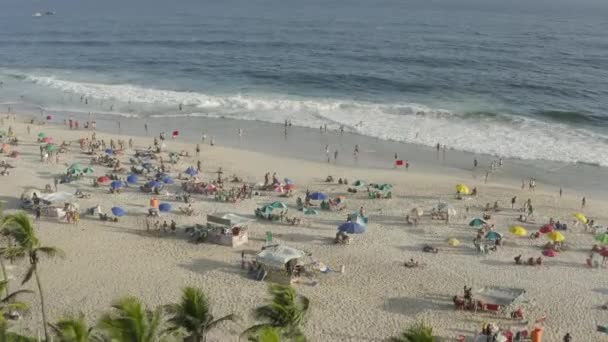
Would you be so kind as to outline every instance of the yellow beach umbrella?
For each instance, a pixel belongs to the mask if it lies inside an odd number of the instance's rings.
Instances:
[[[449,240],[448,238],[448,244],[453,247],[455,247],[460,245],[460,241],[454,238],[450,238]]]
[[[464,184],[457,184],[456,187],[457,194],[458,193],[467,195],[471,193],[471,192],[468,186]]]
[[[565,236],[561,233],[557,231],[554,231],[547,234],[546,235],[549,239],[555,242],[560,242],[565,241]]]
[[[582,223],[585,224],[589,221],[588,220],[584,214],[580,213],[575,213],[572,215]]]
[[[510,232],[515,235],[518,236],[527,236],[528,234],[527,230],[523,227],[519,226],[513,226],[510,228]]]

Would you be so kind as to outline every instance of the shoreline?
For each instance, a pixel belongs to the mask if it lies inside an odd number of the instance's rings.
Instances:
[[[288,128],[288,134],[285,138],[283,125],[257,121],[237,120],[228,118],[156,117],[139,118],[113,117],[93,113],[93,117],[83,113],[52,112],[53,117],[52,124],[63,126],[62,121],[70,116],[82,122],[80,130],[86,132],[82,125],[91,118],[97,122],[96,130],[114,134],[119,134],[117,123],[121,124],[121,134],[143,137],[151,137],[164,130],[168,136],[174,130],[180,130],[179,141],[195,144],[208,145],[211,137],[215,138],[215,145],[326,164],[325,146],[330,145],[331,164],[334,164],[334,151],[339,150],[339,165],[346,167],[377,169],[393,169],[394,153],[398,154],[399,158],[410,161],[411,170],[441,174],[449,173],[476,182],[483,179],[492,161],[498,161],[499,157],[456,150],[438,151],[434,148],[408,143],[382,140],[350,132],[329,131],[322,133],[314,129],[294,126]],[[545,189],[558,193],[560,187],[566,190],[570,190],[580,196],[608,198],[608,189],[604,189],[604,179],[608,179],[608,168],[581,163],[570,163],[540,160],[504,159],[504,167],[498,168],[489,174],[488,183],[520,187],[523,179],[527,183],[530,178],[535,178],[538,185]],[[22,112],[17,116],[29,116],[41,121],[41,116],[30,112]],[[353,154],[355,144],[360,147],[359,158],[355,161]],[[200,141],[203,131],[208,136],[204,144]],[[238,129],[244,129],[243,137],[239,140]],[[480,163],[477,168],[472,167],[474,158]],[[144,130],[144,123],[148,123],[148,136]]]

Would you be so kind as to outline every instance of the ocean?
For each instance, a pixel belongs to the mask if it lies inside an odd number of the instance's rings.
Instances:
[[[175,0],[38,1],[0,0],[0,107],[7,108],[37,108],[46,112],[94,113],[96,118],[171,119],[177,128],[181,120],[191,128],[211,117],[282,124],[287,119],[295,126],[315,128],[325,125],[334,130],[343,125],[346,131],[373,138],[429,146],[444,144],[453,149],[517,159],[543,160],[608,166],[608,1],[485,0],[352,0],[322,1],[260,0]],[[35,12],[55,11],[54,15],[33,16]]]

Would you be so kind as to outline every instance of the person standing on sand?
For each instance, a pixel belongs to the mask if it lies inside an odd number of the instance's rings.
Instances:
[[[524,190],[525,188],[525,179],[522,179],[521,190]]]
[[[354,152],[354,157],[355,161],[358,161],[359,150],[359,146],[357,145],[355,145]]]
[[[477,158],[474,158],[473,165],[474,163],[474,168],[477,168],[478,164],[478,162]]]
[[[200,145],[198,144],[196,144],[195,153],[196,151],[196,153],[197,158],[200,154]]]
[[[511,200],[512,209],[514,209],[514,206],[516,202],[517,198],[515,195]]]
[[[330,154],[329,145],[326,145],[325,149],[326,159],[327,157],[327,162],[330,163]]]
[[[559,196],[561,199],[563,192],[562,187],[560,187],[559,192]]]
[[[584,209],[586,205],[586,197],[583,197],[581,201],[581,208]]]
[[[485,183],[487,183],[490,171],[486,171],[485,176],[484,184]]]
[[[146,135],[148,134],[148,127],[147,123],[144,123],[144,127]]]
[[[338,150],[336,149],[334,153],[334,162],[337,163],[338,154]]]

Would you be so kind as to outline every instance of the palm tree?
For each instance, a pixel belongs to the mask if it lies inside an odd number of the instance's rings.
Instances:
[[[411,326],[404,332],[398,337],[393,337],[388,341],[393,342],[435,342],[436,340],[433,334],[433,328],[427,325],[423,322],[418,322]]]
[[[281,335],[277,328],[271,327],[262,328],[248,338],[249,342],[281,342]]]
[[[53,324],[49,323],[49,325],[57,337],[58,341],[63,342],[88,342],[97,340],[93,334],[93,327],[89,327],[86,321],[84,314],[81,313],[77,316],[69,316],[65,317]]]
[[[140,300],[134,297],[125,297],[112,304],[113,311],[105,314],[101,318],[98,325],[99,329],[106,333],[109,339],[117,341],[142,342],[153,342],[161,340],[165,333],[162,308],[158,308],[153,311],[149,310],[142,304]]]
[[[63,256],[63,252],[55,247],[43,246],[36,235],[33,223],[26,213],[22,212],[4,217],[4,224],[6,233],[14,242],[15,246],[5,249],[4,256],[15,257],[27,256],[29,260],[30,266],[23,279],[22,284],[27,283],[34,275],[38,289],[40,300],[43,325],[45,340],[49,341],[44,297],[40,278],[38,273],[39,255],[43,254],[49,257],[59,256]]]
[[[0,315],[0,341],[13,342],[36,342],[37,340],[33,338],[16,334],[8,331],[9,326],[6,320],[3,315]]]
[[[14,311],[22,311],[27,309],[28,307],[27,303],[13,300],[19,295],[27,293],[33,293],[29,290],[21,290],[10,293],[6,296],[0,299],[0,316],[9,315]],[[9,281],[5,280],[0,282],[0,293],[5,292],[8,282]]]
[[[252,326],[245,331],[244,334],[249,334],[257,332],[264,328],[270,327],[275,328],[281,333],[281,336],[299,341],[305,341],[306,339],[299,327],[304,323],[309,307],[309,299],[303,296],[297,294],[294,288],[287,285],[272,284],[269,288],[269,292],[271,298],[268,304],[256,308],[254,312],[255,317],[266,322]]]
[[[171,315],[169,322],[173,324],[175,329],[183,328],[190,335],[186,338],[192,342],[206,342],[206,334],[220,323],[228,320],[232,321],[236,318],[234,314],[230,314],[217,319],[212,314],[211,306],[205,293],[200,289],[192,287],[185,287],[182,292],[181,302],[167,305],[165,310]]]

